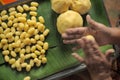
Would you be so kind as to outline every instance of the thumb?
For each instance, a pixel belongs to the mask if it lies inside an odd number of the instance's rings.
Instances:
[[[88,25],[90,25],[91,28],[96,29],[102,26],[104,26],[100,23],[99,23],[92,19],[90,15],[87,15],[86,18]]]
[[[106,59],[110,62],[112,62],[114,58],[113,59],[114,55],[114,51],[115,53],[114,49],[110,49],[105,52]]]
[[[85,62],[83,58],[76,53],[72,53],[72,56],[78,60],[79,62],[84,63]]]

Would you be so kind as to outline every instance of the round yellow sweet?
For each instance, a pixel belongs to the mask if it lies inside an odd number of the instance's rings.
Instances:
[[[85,37],[89,40],[95,41],[95,40],[94,36],[90,35],[86,35]]]
[[[83,20],[81,15],[77,12],[70,10],[67,11],[59,15],[57,19],[57,29],[60,34],[64,33],[66,29],[70,28],[79,27],[83,26]]]
[[[78,12],[81,14],[85,14],[86,13],[90,10],[91,6],[91,1],[89,0],[72,0],[72,5],[71,3],[70,9]]]
[[[51,0],[51,4],[52,10],[56,12],[57,13],[62,13],[68,10],[69,10],[69,8],[72,2],[72,0]]]

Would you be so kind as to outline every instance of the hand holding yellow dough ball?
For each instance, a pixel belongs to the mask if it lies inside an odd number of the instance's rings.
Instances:
[[[57,13],[62,13],[68,10],[69,10],[69,8],[72,2],[72,0],[51,0],[51,4],[52,10],[56,12]]]
[[[67,11],[59,15],[57,19],[57,27],[58,31],[60,34],[64,33],[66,29],[70,28],[79,27],[83,26],[83,20],[81,15],[77,12],[70,10]]]
[[[90,10],[91,6],[91,1],[89,0],[72,0],[72,5],[71,3],[70,9],[78,12],[81,14],[85,14],[86,13]]]

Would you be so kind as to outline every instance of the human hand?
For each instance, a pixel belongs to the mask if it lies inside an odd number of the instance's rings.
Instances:
[[[73,53],[72,55],[81,62],[84,62],[87,66],[87,68],[91,76],[92,80],[112,80],[110,74],[110,68],[111,60],[109,55],[115,51],[111,50],[107,51],[105,55],[99,50],[99,46],[98,45],[95,41],[89,40],[84,37],[80,40],[79,44],[81,44],[81,48],[83,49],[85,56],[84,58],[79,56],[77,53]]]
[[[108,27],[102,24],[97,22],[92,19],[91,18],[88,14],[86,18],[86,19],[89,25],[86,27],[73,28],[69,29],[64,33],[62,34],[63,42],[66,44],[78,44],[79,43],[79,39],[84,36],[90,34],[94,36],[96,41],[99,45],[103,45],[108,44],[112,42],[111,39],[112,41],[111,36],[111,28]]]

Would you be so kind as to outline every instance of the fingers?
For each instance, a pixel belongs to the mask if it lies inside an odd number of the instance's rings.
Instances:
[[[86,19],[89,25],[94,26],[98,26],[98,23],[91,18],[89,14],[88,16],[87,14]]]
[[[115,51],[114,49],[110,49],[106,51],[105,54],[106,59],[110,62],[113,60],[113,56]]]
[[[83,50],[86,57],[91,57],[93,54],[93,49],[92,49],[90,41],[85,38],[83,38],[84,44],[86,44],[81,47]]]
[[[66,30],[66,33],[69,34],[75,35],[76,34],[80,34],[80,35],[84,33],[86,29],[86,27],[78,27],[74,28],[71,28]]]
[[[105,54],[107,56],[111,55],[116,51],[114,49],[110,49],[106,51]]]
[[[90,27],[94,29],[98,29],[100,27],[106,27],[104,25],[93,20],[90,16],[89,14],[88,16],[87,14],[86,19]]]
[[[98,44],[94,41],[92,40],[87,39],[86,37],[83,37],[79,39],[68,40],[64,40],[62,41],[66,44],[78,44],[74,47],[73,48],[74,51],[79,49],[82,48],[86,56],[86,57],[95,56],[100,56],[101,58],[102,54],[101,52],[100,52]],[[78,45],[78,46],[77,47],[77,45]]]
[[[81,39],[75,39],[71,40],[63,40],[63,43],[68,44],[81,44]]]
[[[102,56],[102,53],[100,52],[98,44],[94,41],[93,40],[89,40],[85,38],[83,38],[84,43],[83,41],[84,45],[82,46],[80,47],[82,47],[84,52],[86,56],[87,57],[91,57],[95,56],[100,57]]]
[[[72,51],[76,51],[80,49],[82,47],[78,45],[78,46],[73,47],[72,50]]]
[[[72,56],[78,60],[79,62],[84,63],[84,59],[76,53],[72,53]]]
[[[77,39],[82,37],[82,36],[78,34],[74,35],[68,35],[70,34],[63,33],[62,36],[63,39],[66,40]]]
[[[67,29],[65,33],[62,34],[62,38],[65,39],[72,39],[79,38],[85,34],[86,33],[86,29],[88,28],[85,27],[81,27],[77,28],[73,28]]]

